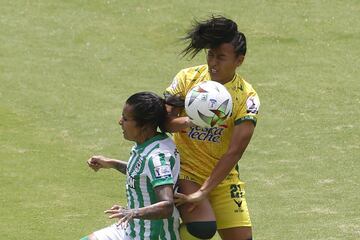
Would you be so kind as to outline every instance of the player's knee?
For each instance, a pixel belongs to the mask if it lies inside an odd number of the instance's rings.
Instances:
[[[189,233],[194,236],[201,239],[208,239],[212,238],[215,234],[217,230],[216,221],[204,221],[200,222],[194,222],[186,223],[186,226]]]

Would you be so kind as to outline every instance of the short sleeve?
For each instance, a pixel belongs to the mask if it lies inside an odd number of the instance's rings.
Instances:
[[[184,99],[186,95],[186,88],[185,83],[186,79],[186,75],[184,71],[185,70],[182,70],[175,76],[172,82],[169,87],[167,87],[164,94],[167,95],[177,95]]]
[[[259,98],[256,92],[255,91],[251,91],[247,96],[246,100],[242,103],[238,110],[235,114],[235,125],[237,125],[243,122],[244,121],[252,121],[256,126],[258,113],[259,112],[260,102]]]
[[[156,187],[161,185],[174,184],[171,167],[170,160],[173,156],[171,154],[159,153],[160,154],[152,155],[149,159],[147,165],[148,172],[146,173],[153,187]]]

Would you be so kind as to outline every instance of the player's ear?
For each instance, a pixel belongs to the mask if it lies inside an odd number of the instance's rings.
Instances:
[[[237,62],[237,67],[238,67],[243,63],[245,56],[240,54],[237,58],[236,60]]]

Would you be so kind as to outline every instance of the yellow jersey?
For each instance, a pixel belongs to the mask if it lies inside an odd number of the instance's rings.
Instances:
[[[256,125],[259,106],[260,102],[257,94],[250,84],[236,73],[232,80],[224,85],[231,95],[233,103],[233,110],[231,115],[222,125],[209,128],[195,127],[191,127],[180,132],[174,134],[174,139],[180,154],[180,158],[181,170],[190,173],[204,181],[210,174],[221,157],[225,154],[228,149],[233,132],[234,126],[244,121],[251,121]],[[190,89],[201,82],[211,80],[207,65],[201,65],[181,70],[176,76],[172,83],[166,90],[165,94],[178,95],[184,99]],[[238,177],[238,171],[234,168],[230,173],[228,177],[234,176]],[[179,116],[186,116],[184,108]]]

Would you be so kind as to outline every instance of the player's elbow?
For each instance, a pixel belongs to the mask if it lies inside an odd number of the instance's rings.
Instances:
[[[168,218],[172,216],[174,208],[174,206],[173,202],[169,201],[166,201],[164,204],[162,211],[162,218]]]
[[[180,122],[179,121],[179,117],[175,116],[169,116],[169,114],[167,118],[166,118],[164,126],[166,131],[172,133],[179,132],[186,128],[186,126]]]
[[[234,159],[234,161],[238,161],[240,160],[242,156],[244,151],[240,151],[240,149],[236,149],[234,150],[230,150],[226,153],[227,157],[227,158]]]
[[[172,119],[171,118],[167,118],[165,121],[164,127],[165,127],[166,132],[172,133],[179,132],[179,131],[176,127],[172,122]]]

